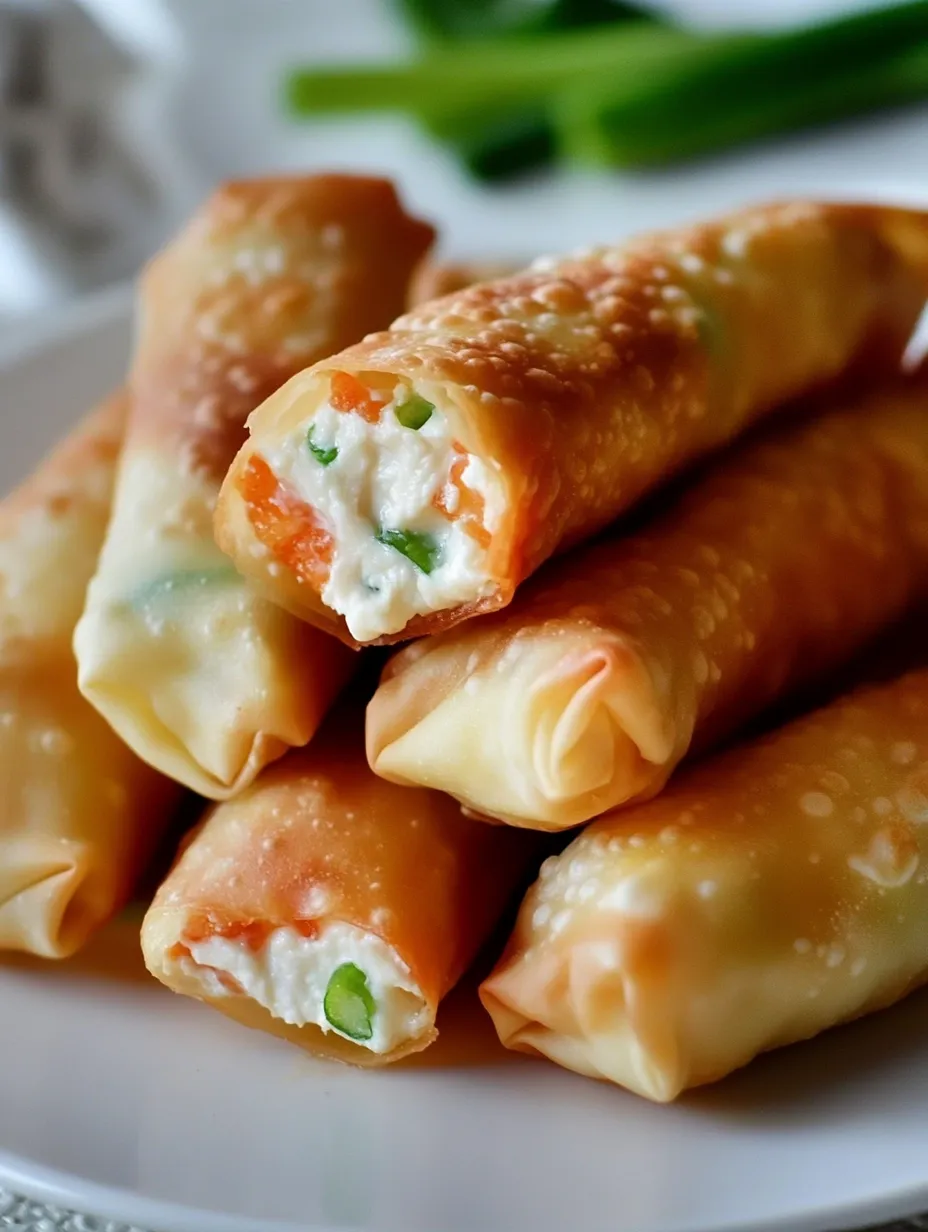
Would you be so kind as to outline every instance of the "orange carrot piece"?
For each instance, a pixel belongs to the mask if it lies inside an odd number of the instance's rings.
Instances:
[[[318,588],[325,584],[334,552],[334,539],[321,523],[315,510],[280,484],[268,465],[259,455],[253,455],[241,477],[240,488],[246,504],[249,519],[260,541],[271,551],[275,558],[305,580]]]

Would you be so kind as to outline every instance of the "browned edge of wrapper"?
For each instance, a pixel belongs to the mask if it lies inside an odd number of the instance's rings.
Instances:
[[[409,1040],[389,1053],[376,1053],[353,1043],[335,1031],[325,1032],[315,1024],[295,1025],[283,1022],[249,996],[213,998],[203,994],[200,984],[196,980],[168,979],[159,961],[160,955],[184,946],[181,936],[184,915],[178,913],[152,922],[148,915],[142,925],[141,940],[144,962],[151,975],[173,993],[201,1002],[242,1026],[274,1037],[299,1048],[313,1057],[362,1068],[381,1068],[428,1048],[439,1035],[434,1024],[415,1039]]]

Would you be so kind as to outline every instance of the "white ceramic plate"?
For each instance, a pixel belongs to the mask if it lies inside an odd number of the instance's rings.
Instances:
[[[665,1109],[537,1062],[504,1055],[468,990],[455,997],[438,1044],[415,1063],[376,1074],[325,1065],[171,994],[146,977],[137,951],[138,917],[120,920],[83,955],[58,967],[12,958],[0,963],[0,1183],[38,1198],[168,1232],[334,1232],[345,1227],[377,1232],[716,1232],[850,1227],[928,1208],[928,997],[916,997],[892,1012],[760,1061],[731,1080]],[[44,335],[0,358],[0,491],[14,482],[79,412],[121,378],[129,344],[129,300],[118,293],[82,306]]]

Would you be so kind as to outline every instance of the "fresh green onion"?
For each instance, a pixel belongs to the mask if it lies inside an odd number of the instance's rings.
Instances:
[[[372,1038],[373,1031],[372,1020],[376,1011],[376,1004],[368,986],[367,978],[363,971],[353,963],[349,962],[339,966],[330,977],[324,997],[323,1006],[326,1019],[336,1029],[353,1040],[366,1041]]]
[[[807,28],[747,38],[717,46],[704,45],[687,63],[656,71],[630,90],[626,82],[592,78],[561,91],[553,113],[562,152],[575,160],[625,166],[657,165],[723,150],[739,144],[928,96],[928,3],[918,2],[854,15]]]
[[[372,65],[330,69],[299,69],[291,73],[285,85],[287,106],[298,116],[340,112],[401,111],[435,123],[479,108],[485,114],[504,106],[546,105],[553,91],[589,75],[640,73],[688,52],[693,44],[709,38],[641,21],[624,23],[614,27],[572,30],[554,37],[539,36],[433,49],[417,62],[395,66]]]
[[[785,132],[928,96],[928,0],[907,0],[784,31],[765,33],[696,33],[642,18],[616,3],[611,25],[607,0],[408,0],[404,5],[431,39],[421,60],[408,65],[295,72],[287,85],[293,112],[399,110],[411,115],[454,150],[474,174],[489,179],[526,170],[560,154],[574,160],[624,166],[650,166],[702,155]]]
[[[508,107],[500,114],[470,113],[427,124],[428,130],[453,150],[470,173],[479,179],[496,180],[519,175],[550,162],[555,156],[557,144],[554,126],[545,106]]]
[[[417,394],[413,393],[402,403],[395,407],[395,415],[400,424],[407,428],[418,431],[428,422],[435,408],[434,404]]]
[[[439,544],[431,535],[421,532],[381,529],[375,534],[378,541],[392,548],[407,558],[425,574],[430,574],[439,562],[441,551]]]
[[[313,438],[315,425],[311,425],[307,433],[307,444],[312,454],[323,467],[329,466],[338,456],[338,448],[334,446],[326,448],[315,444]]]
[[[399,0],[399,6],[421,34],[428,38],[456,41],[496,38],[528,33],[540,33],[592,25],[604,25],[648,16],[647,12],[637,5],[619,0]]]

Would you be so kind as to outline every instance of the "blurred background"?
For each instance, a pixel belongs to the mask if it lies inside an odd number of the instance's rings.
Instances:
[[[336,167],[378,170],[396,177],[409,204],[441,223],[445,254],[509,258],[567,249],[755,199],[799,192],[928,201],[928,0],[878,5],[831,0],[358,0],[0,0],[0,330],[21,329],[52,307],[97,287],[127,279],[218,179],[251,173]]]

